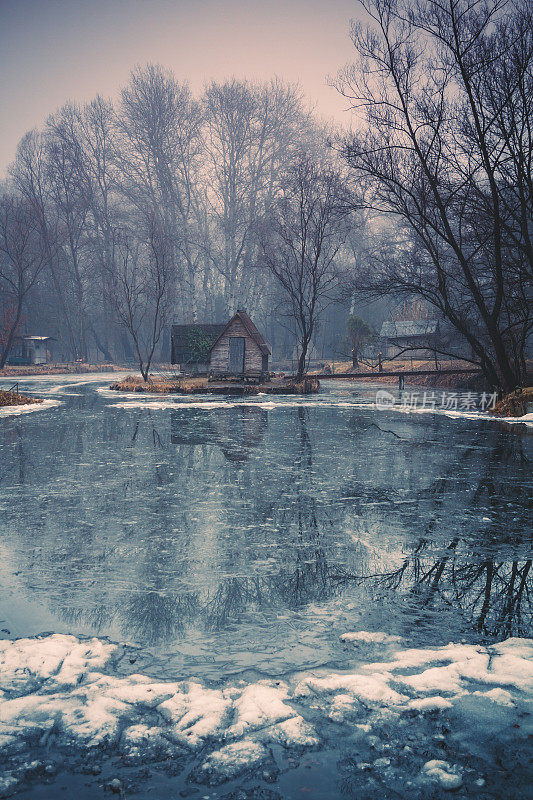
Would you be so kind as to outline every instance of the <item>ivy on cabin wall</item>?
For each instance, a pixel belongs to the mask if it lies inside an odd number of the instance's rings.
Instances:
[[[209,361],[210,352],[214,339],[203,332],[201,329],[193,328],[187,332],[187,347],[190,354],[190,361],[193,362],[203,363]]]

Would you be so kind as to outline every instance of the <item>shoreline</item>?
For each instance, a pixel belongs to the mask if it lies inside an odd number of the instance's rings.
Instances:
[[[43,403],[42,399],[30,397],[21,393],[9,390],[0,390],[0,408],[8,408],[20,406],[38,405]]]
[[[136,376],[128,376],[117,382],[110,385],[110,389],[118,392],[151,394],[158,395],[183,395],[206,394],[234,396],[251,395],[281,395],[292,394],[305,395],[318,393],[320,389],[320,383],[315,376],[307,376],[300,382],[275,379],[266,383],[253,384],[241,382],[221,381],[214,381],[210,382],[205,378],[184,378],[169,379],[164,377],[152,379],[147,382]]]
[[[65,364],[45,364],[39,365],[17,366],[6,365],[0,372],[0,378],[34,377],[54,375],[84,374],[104,372],[109,372],[111,373],[124,371],[131,368],[131,366],[119,365],[107,363],[103,364],[85,364],[69,362]]]

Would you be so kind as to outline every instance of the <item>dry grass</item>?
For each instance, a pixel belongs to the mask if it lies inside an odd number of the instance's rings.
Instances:
[[[158,394],[179,393],[190,393],[207,388],[207,378],[202,377],[196,378],[166,378],[161,376],[151,377],[146,383],[140,376],[127,376],[117,382],[112,384],[110,388],[117,391],[130,392],[145,392]]]
[[[513,417],[520,417],[528,413],[528,404],[533,404],[533,387],[528,387],[523,389],[519,389],[512,393],[503,397],[491,412],[494,416]]]
[[[244,394],[253,395],[261,393],[272,394],[301,394],[318,393],[320,386],[318,379],[309,377],[298,383],[279,379],[270,381],[264,384],[247,384],[219,381],[209,383],[206,377],[193,377],[173,378],[155,377],[146,382],[140,377],[134,376],[128,376],[111,385],[111,389],[124,392],[138,392],[160,394],[201,394],[205,393],[218,394]]]
[[[123,371],[125,366],[119,366],[112,364],[92,364],[72,362],[69,363],[15,366],[6,365],[0,372],[0,376],[9,377],[41,375],[70,374],[80,374],[102,372],[110,372]]]
[[[42,399],[37,399],[26,396],[16,392],[0,390],[0,407],[42,403]]]

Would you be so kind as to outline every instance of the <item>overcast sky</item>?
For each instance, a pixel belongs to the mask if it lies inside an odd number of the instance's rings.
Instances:
[[[133,66],[151,61],[171,68],[180,80],[188,80],[194,91],[200,92],[206,81],[234,76],[263,80],[275,75],[299,83],[319,114],[349,124],[346,102],[325,81],[353,58],[353,47],[349,38],[349,21],[360,13],[356,0],[150,0],[0,0],[0,177],[13,159],[18,141],[27,130],[40,125],[51,112],[68,100],[87,101],[97,94],[116,96]]]

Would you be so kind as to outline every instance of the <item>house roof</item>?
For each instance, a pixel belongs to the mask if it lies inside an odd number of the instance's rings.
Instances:
[[[396,321],[387,321],[383,322],[380,333],[381,338],[406,338],[413,337],[428,336],[436,334],[438,330],[438,320],[398,320]]]
[[[257,345],[263,355],[271,355],[271,349],[269,345],[260,333],[248,314],[243,310],[238,310],[235,315],[231,318],[217,337],[210,350],[214,350],[213,349],[233,322],[238,319],[242,324],[250,337]]]

